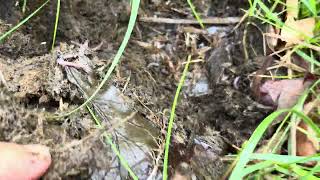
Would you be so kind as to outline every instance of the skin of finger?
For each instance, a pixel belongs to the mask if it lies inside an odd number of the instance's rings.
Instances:
[[[4,143],[0,142],[0,159],[1,157],[0,166],[0,179],[15,180],[30,180],[37,179],[43,175],[51,164],[51,157],[48,148],[44,146],[38,145],[19,145],[12,143]]]

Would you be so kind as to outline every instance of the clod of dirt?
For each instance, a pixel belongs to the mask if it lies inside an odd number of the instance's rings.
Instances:
[[[3,75],[9,91],[13,92],[15,96],[28,101],[34,101],[30,103],[40,103],[36,101],[38,101],[41,99],[48,99],[47,102],[51,99],[58,101],[62,97],[66,97],[70,98],[74,97],[70,83],[68,83],[64,77],[63,72],[55,64],[55,60],[54,55],[48,54],[48,55],[29,58],[22,57],[18,59],[14,60],[4,57],[0,56],[0,70]],[[43,98],[46,96],[48,98]]]
[[[0,46],[1,55],[5,56],[9,58],[15,59],[21,56],[22,54],[26,56],[38,55],[47,52],[47,48],[45,44],[39,42],[34,39],[29,35],[25,35],[20,31],[18,30],[11,34],[5,39],[1,41]],[[13,25],[6,22],[0,19],[0,34],[2,35],[6,32],[13,28]]]
[[[240,37],[236,34],[232,37],[226,37],[222,40],[220,45],[212,51],[207,61],[207,64],[209,83],[212,90],[212,94],[204,99],[203,100],[207,105],[202,108],[203,113],[206,114],[207,119],[217,130],[221,131],[221,134],[235,144],[240,146],[245,139],[249,138],[254,129],[265,116],[267,114],[266,109],[262,108],[250,95],[250,85],[251,81],[248,76],[257,66],[254,60],[245,61],[244,58],[243,52],[239,50],[240,44],[234,43]],[[262,55],[262,51],[256,51],[258,52]]]
[[[217,179],[222,176],[225,171],[225,166],[223,162],[221,157],[225,154],[227,146],[222,137],[220,137],[219,133],[213,131],[208,128],[207,127],[204,135],[200,136],[192,137],[192,142],[186,146],[182,144],[174,143],[173,146],[174,148],[171,153],[170,157],[170,163],[174,170],[172,179],[180,179],[178,178],[190,179],[190,177],[196,177],[200,179]],[[175,135],[173,142],[176,142],[178,137]]]
[[[127,23],[130,13],[129,9],[130,5],[128,1],[122,1],[114,0],[108,1],[98,0],[90,2],[85,0],[71,0],[69,1],[61,2],[61,6],[58,30],[57,42],[65,42],[77,40],[80,41],[84,41],[89,38],[92,43],[97,44],[102,41],[115,42],[121,42]],[[52,39],[52,32],[54,28],[56,9],[56,1],[50,1],[42,11],[37,14],[36,18],[32,18],[25,26],[27,26],[23,29],[24,33],[29,34],[29,36],[39,42],[46,42],[47,51],[42,53],[48,52]],[[37,8],[42,5],[43,1],[29,1],[27,5],[28,9],[27,14],[32,12]],[[39,44],[33,44],[34,49],[35,48],[39,47]],[[113,42],[109,45],[113,48]]]
[[[30,141],[23,138],[28,137],[31,133],[36,132],[37,127],[39,122],[43,119],[43,115],[36,113],[36,111],[26,109],[22,107],[18,104],[10,97],[10,93],[2,88],[0,88],[0,141],[6,141],[13,140],[16,142],[26,143]]]
[[[191,159],[191,166],[194,171],[199,178],[202,177],[205,179],[210,178],[215,179],[219,179],[224,173],[226,169],[226,168],[223,163],[221,157],[225,154],[227,146],[223,139],[217,135],[211,134],[212,135],[199,136],[195,138],[194,154],[192,158]]]
[[[50,124],[44,121],[43,113],[36,110],[29,110],[24,108],[20,105],[15,103],[14,99],[9,96],[7,91],[0,90],[0,140],[23,143],[41,143],[50,147],[52,155],[53,163],[47,174],[43,177],[46,179],[72,178],[81,179],[96,178],[100,179],[104,177],[112,178],[112,179],[129,176],[126,171],[119,167],[119,162],[109,145],[105,145],[104,139],[99,138],[101,134],[100,131],[93,131],[94,123],[88,115],[80,114],[79,117],[72,117],[68,119],[62,124]],[[119,141],[120,150],[139,177],[147,177],[152,163],[152,157],[149,156],[153,151],[147,147],[153,147],[155,143],[153,137],[149,136],[146,140],[146,134],[154,134],[155,130],[149,125],[144,124],[143,120],[139,119],[139,115],[134,118],[129,120],[125,127],[117,127],[115,124],[115,131],[118,135],[117,141]]]
[[[114,142],[117,146],[122,155],[139,178],[146,179],[153,164],[151,155],[154,148],[157,148],[156,139],[160,134],[157,128],[153,127],[153,124],[140,116],[133,112],[133,103],[129,98],[124,96],[119,89],[111,85],[99,94],[98,94],[96,98],[92,103],[93,108],[97,115],[106,125],[106,127],[110,128],[112,132],[108,136],[113,139]],[[74,67],[65,67],[68,79],[71,83],[75,84],[84,97],[88,97],[87,93],[92,83],[90,83],[90,74],[86,76],[83,75],[88,73]],[[120,162],[119,161],[115,154],[111,154],[111,150],[110,147],[106,147],[106,151],[109,152],[112,160],[108,161],[106,160],[110,165],[110,170],[99,170],[99,172],[95,172],[90,176],[100,179],[105,177],[114,178],[128,177],[128,173],[121,168],[117,168]],[[85,64],[88,64],[90,60],[88,57],[79,57],[79,61]],[[156,171],[156,176],[159,176]]]
[[[106,150],[104,144],[99,140],[97,132],[93,136],[89,137],[82,141],[81,140],[77,141],[76,140],[65,142],[60,142],[62,148],[57,148],[53,153],[53,163],[51,168],[45,176],[44,179],[60,179],[58,178],[67,179],[88,179],[94,174],[106,175],[110,174],[109,178],[116,177],[112,172],[110,161],[112,160],[112,152]]]
[[[6,19],[7,21],[7,23],[15,23],[19,22],[16,20],[21,17],[21,13],[20,12],[15,10],[15,2],[13,1],[3,1],[1,2],[0,11],[0,19]],[[0,34],[2,34],[1,27],[0,29]],[[1,20],[0,23],[1,25]]]
[[[0,56],[0,70],[8,87],[9,91],[13,92],[15,96],[29,101],[31,100],[33,104],[38,103],[47,103],[51,101],[58,102],[62,98],[69,100],[75,100],[83,98],[77,89],[76,86],[69,82],[63,69],[64,69],[61,65],[57,64],[57,54],[62,52],[65,54],[71,54],[75,56],[71,61],[76,61],[79,59],[77,52],[79,48],[72,45],[64,44],[62,43],[60,47],[55,49],[52,53],[41,56],[36,56],[32,58],[24,57],[23,56],[17,59],[11,59],[5,56]],[[81,58],[88,58],[89,63],[93,64],[93,69],[99,64],[101,64],[101,60],[95,56],[91,55],[89,56],[93,56],[92,60],[85,55]]]
[[[241,14],[240,8],[244,8],[244,10],[247,5],[248,1],[244,0],[227,0],[225,1],[212,1],[211,6],[211,8],[209,12],[209,15],[213,16],[224,17],[237,16],[241,16],[242,12]]]
[[[2,72],[7,83],[10,91],[15,92],[18,97],[24,97],[29,94],[32,95],[41,95],[42,92],[44,92],[44,83],[48,76],[49,61],[50,57],[49,55],[44,57],[37,57],[29,59],[21,58],[16,60],[12,60],[5,58],[0,58],[0,71]]]

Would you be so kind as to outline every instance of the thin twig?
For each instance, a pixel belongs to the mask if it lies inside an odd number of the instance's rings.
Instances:
[[[174,24],[196,24],[200,23],[196,20],[192,19],[173,19],[169,18],[153,17],[140,17],[139,20],[141,22],[155,23]],[[210,18],[206,18],[202,19],[204,25],[205,24],[224,24],[222,25],[229,24],[235,24],[240,22],[241,21],[241,17],[228,17],[224,18],[216,17],[208,17]]]

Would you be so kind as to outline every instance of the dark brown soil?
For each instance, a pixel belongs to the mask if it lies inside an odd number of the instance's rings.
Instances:
[[[113,140],[141,180],[147,179],[151,172],[155,171],[155,179],[161,179],[161,163],[155,160],[163,149],[165,130],[176,88],[187,56],[191,54],[193,58],[202,60],[191,65],[177,108],[170,157],[170,176],[184,175],[188,177],[196,176],[200,179],[216,179],[224,174],[227,164],[221,160],[224,155],[235,152],[231,145],[241,146],[268,111],[252,99],[250,88],[251,80],[249,75],[260,67],[260,63],[255,57],[263,55],[261,34],[255,28],[248,26],[248,30],[245,49],[243,43],[245,23],[235,30],[233,25],[223,26],[223,31],[210,35],[196,34],[191,44],[186,44],[187,34],[180,25],[155,24],[138,22],[121,62],[109,81],[92,105],[103,123],[105,130],[112,133]],[[109,0],[99,0],[91,1],[79,0],[62,1],[56,48],[50,53],[51,38],[55,16],[55,5],[52,1],[38,15],[0,44],[0,73],[4,75],[5,82],[0,92],[0,140],[22,143],[40,143],[51,147],[53,164],[43,179],[117,179],[129,177],[108,145],[86,109],[66,117],[52,118],[70,111],[84,102],[86,95],[71,79],[70,72],[76,74],[80,83],[88,87],[85,92],[90,94],[96,87],[96,82],[101,80],[112,60],[125,32],[130,13],[130,6],[127,1]],[[56,63],[58,53],[75,53],[79,48],[70,41],[81,43],[88,39],[92,48],[103,41],[101,49],[85,57],[92,61],[94,73],[93,80],[83,71],[72,68],[68,71]],[[155,16],[173,18],[192,18],[192,14],[186,1],[172,2],[167,3],[156,0],[142,1],[139,16]],[[242,15],[240,8],[246,8],[246,1],[229,0],[225,1],[204,0],[195,2],[198,12],[203,16],[212,16],[225,17]],[[24,16],[18,6],[5,0],[0,6],[0,35],[8,30]],[[28,1],[27,15],[40,6],[42,1]],[[245,60],[244,49],[248,51],[249,59]],[[200,49],[208,46],[208,51],[201,53]]]

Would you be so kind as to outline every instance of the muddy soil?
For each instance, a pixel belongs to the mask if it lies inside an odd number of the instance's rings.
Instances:
[[[224,155],[237,152],[230,145],[240,146],[251,134],[256,126],[269,111],[257,103],[251,95],[250,87],[251,81],[250,74],[261,66],[258,56],[263,56],[262,37],[258,30],[251,26],[247,27],[245,47],[243,43],[245,24],[234,30],[234,24],[222,26],[207,25],[219,30],[208,35],[188,32],[182,27],[195,27],[201,29],[196,25],[169,25],[137,22],[133,35],[121,62],[106,85],[90,105],[102,122],[103,130],[97,128],[90,114],[85,108],[69,116],[61,116],[80,105],[94,90],[109,66],[124,35],[130,12],[128,1],[119,1],[115,0],[103,1],[70,0],[62,2],[56,49],[49,53],[56,3],[51,2],[38,15],[0,44],[0,77],[3,77],[0,95],[0,140],[22,143],[40,143],[50,147],[54,162],[43,179],[125,179],[129,177],[112,150],[102,132],[107,131],[140,179],[147,179],[151,173],[154,179],[161,179],[161,161],[165,132],[175,91],[187,56],[191,54],[193,59],[200,60],[191,65],[177,108],[170,155],[170,173],[172,177],[184,176],[190,178],[195,176],[199,179],[216,179],[224,174],[229,162],[222,161]],[[185,1],[167,2],[154,0],[142,1],[139,16],[155,16],[173,18],[192,18],[192,13]],[[224,2],[212,0],[194,2],[200,14],[206,16],[228,17],[242,15],[240,9],[247,6],[246,1],[229,0]],[[13,1],[4,1],[0,6],[0,34],[4,33],[25,16]],[[57,63],[58,56],[69,57],[73,62],[84,63],[91,69],[90,73],[83,68],[64,67]],[[41,5],[42,1],[28,1],[26,15]],[[90,44],[84,49],[91,53],[81,53],[87,39]],[[97,51],[89,50],[103,42]],[[249,56],[245,58],[244,51]]]

